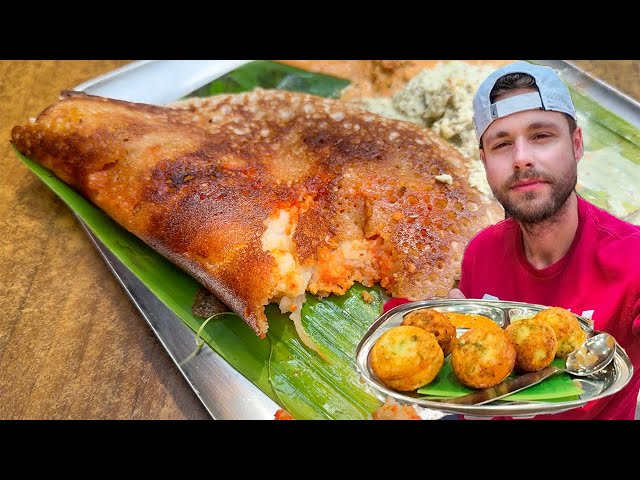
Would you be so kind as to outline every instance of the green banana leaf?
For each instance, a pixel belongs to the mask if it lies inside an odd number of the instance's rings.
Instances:
[[[574,384],[569,375],[565,373],[561,373],[548,378],[537,384],[505,397],[503,401],[564,401],[577,399],[584,391]],[[450,357],[447,357],[441,370],[433,381],[417,390],[419,394],[430,396],[447,397],[457,397],[474,392],[474,390],[466,387],[460,383],[453,372],[450,361]],[[560,368],[564,367],[564,361],[556,358],[551,364]],[[516,374],[512,373],[507,379],[516,378]]]
[[[318,299],[309,294],[302,310],[302,322],[306,331],[322,352],[324,359],[301,344],[291,320],[281,314],[275,305],[268,306],[266,312],[270,327],[266,340],[260,340],[250,328],[235,315],[222,315],[204,325],[201,336],[206,343],[277,403],[299,419],[368,419],[381,401],[357,379],[354,363],[356,346],[369,326],[381,312],[382,296],[378,288],[366,288],[356,284],[343,296]],[[100,210],[44,168],[15,151],[18,157],[82,219],[96,236],[170,309],[196,333],[204,321],[190,311],[200,285],[195,280],[114,222]],[[191,97],[246,91],[258,87],[300,91],[328,97],[337,97],[348,81],[305,71],[273,62],[257,61],[243,66],[194,92]],[[580,106],[588,124],[585,128],[591,152],[615,147],[619,157],[637,167],[640,162],[637,129],[630,127],[609,112],[598,110],[598,106],[585,99]],[[583,188],[583,195],[605,208],[609,206],[607,192],[599,188]],[[625,199],[622,203],[624,209],[640,208],[635,200]],[[365,302],[362,295],[365,290],[373,296],[372,303]]]
[[[200,88],[192,93],[187,97],[204,97],[224,93],[238,93],[252,90],[256,87],[294,91],[332,98],[338,98],[342,89],[349,85],[350,81],[316,73],[310,72],[280,63],[268,61],[255,61],[244,65]]]
[[[575,87],[569,87],[578,115],[578,123],[582,127],[585,152],[583,158],[578,164],[578,179],[577,192],[587,200],[621,218],[627,219],[632,213],[640,208],[640,129],[603,108]]]

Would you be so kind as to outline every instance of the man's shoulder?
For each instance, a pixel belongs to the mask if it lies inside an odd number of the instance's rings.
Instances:
[[[590,239],[588,243],[594,248],[601,251],[606,258],[609,265],[616,264],[621,270],[626,271],[640,279],[638,272],[640,272],[640,226],[629,223],[594,205],[587,202],[586,206],[588,227],[592,232],[587,234]]]
[[[640,242],[640,226],[635,225],[615,216],[609,212],[583,199],[588,216],[592,220],[594,228],[602,235],[609,237],[613,240],[619,240],[628,241],[633,243]]]

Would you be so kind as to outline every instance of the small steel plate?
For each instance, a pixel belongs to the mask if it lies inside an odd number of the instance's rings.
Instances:
[[[491,404],[477,405],[459,405],[447,403],[447,399],[440,399],[411,392],[401,392],[390,389],[380,381],[370,367],[369,360],[369,353],[376,340],[385,332],[401,323],[404,315],[414,310],[425,308],[431,308],[443,312],[473,313],[483,315],[491,319],[503,328],[513,321],[534,315],[547,306],[517,302],[489,300],[457,299],[441,299],[410,302],[396,307],[383,314],[371,325],[358,345],[356,351],[356,362],[357,368],[364,381],[383,397],[389,396],[399,401],[413,403],[423,407],[450,413],[487,417],[502,416],[529,417],[541,414],[557,413],[579,407],[590,401],[611,395],[621,390],[631,379],[633,372],[632,363],[623,348],[617,345],[614,359],[608,367],[597,374],[587,377],[574,377],[574,381],[578,383],[584,392],[579,399],[561,402],[531,402],[499,400]],[[589,336],[595,332],[590,325],[590,320],[580,315],[575,316]],[[459,336],[464,329],[458,329]]]

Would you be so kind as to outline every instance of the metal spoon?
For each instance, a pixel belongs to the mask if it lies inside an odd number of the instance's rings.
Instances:
[[[595,374],[606,367],[615,358],[616,344],[614,337],[607,333],[600,332],[585,341],[582,345],[567,357],[564,368],[549,366],[537,372],[528,373],[513,379],[504,381],[493,387],[477,391],[467,395],[444,401],[448,403],[468,405],[479,405],[486,404],[536,384],[557,373],[564,372],[577,376],[587,376]]]

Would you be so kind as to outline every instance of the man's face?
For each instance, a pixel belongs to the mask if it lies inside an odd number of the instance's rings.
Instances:
[[[481,157],[485,165],[488,182],[496,198],[513,218],[527,224],[538,223],[553,216],[564,204],[575,188],[577,180],[577,164],[583,153],[581,128],[577,128],[571,136],[568,122],[563,113],[537,110],[527,110],[495,120],[484,133]]]

